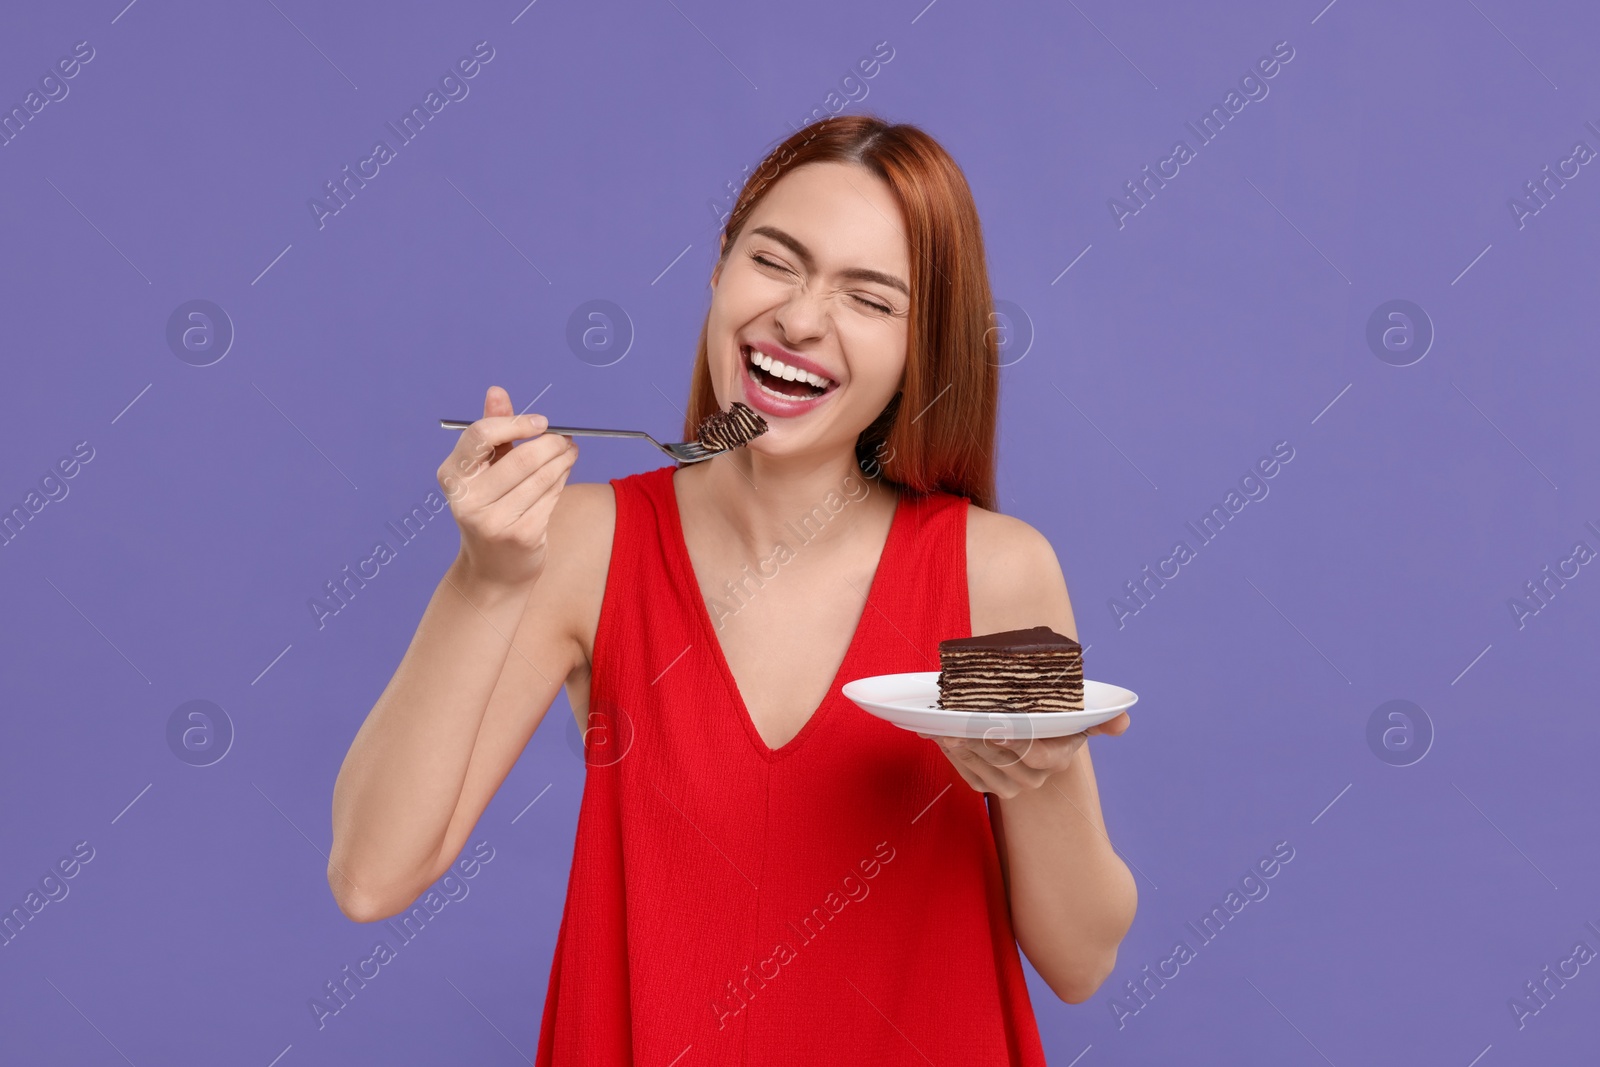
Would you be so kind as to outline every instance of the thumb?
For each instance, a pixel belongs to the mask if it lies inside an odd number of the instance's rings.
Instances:
[[[484,417],[499,416],[510,416],[515,413],[507,391],[498,385],[493,385],[487,390],[484,403]],[[493,450],[491,462],[496,462],[507,454],[514,447],[509,442],[495,446]]]
[[[485,394],[483,417],[498,416],[508,416],[515,413],[508,392],[498,385],[492,385]]]

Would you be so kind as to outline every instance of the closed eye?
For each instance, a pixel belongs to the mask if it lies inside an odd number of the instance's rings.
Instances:
[[[892,308],[875,301],[866,299],[858,295],[852,294],[852,299],[883,314],[892,314]],[[749,257],[755,262],[763,266],[773,269],[787,272],[787,268],[768,259],[758,252],[752,252]]]

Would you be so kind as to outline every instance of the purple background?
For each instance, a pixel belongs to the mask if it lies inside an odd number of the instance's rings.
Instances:
[[[1586,565],[1520,626],[1507,602],[1581,540],[1600,550],[1594,348],[1600,167],[1587,165],[1519,228],[1508,201],[1581,140],[1600,150],[1595,8],[1559,2],[1115,4],[808,4],[663,3],[215,4],[112,0],[12,10],[0,40],[0,107],[10,110],[81,39],[95,56],[0,153],[0,301],[5,329],[0,508],[10,512],[82,440],[95,455],[0,551],[5,742],[0,764],[0,908],[9,911],[81,840],[95,856],[0,954],[0,1059],[5,1063],[508,1063],[533,1055],[584,773],[562,696],[470,838],[495,850],[469,889],[320,1030],[307,1004],[386,932],[344,919],[325,885],[331,785],[351,738],[391,674],[458,539],[444,513],[320,630],[306,604],[429,493],[451,441],[434,420],[476,416],[490,382],[561,423],[642,427],[675,438],[727,186],[816,109],[880,40],[894,50],[853,108],[921,125],[953,152],[979,201],[996,298],[1007,302],[1000,473],[1002,506],[1048,534],[1062,558],[1092,676],[1140,693],[1128,735],[1094,742],[1106,824],[1139,878],[1140,908],[1112,979],[1085,1005],[1062,1004],[1029,972],[1051,1063],[1544,1064],[1593,1054],[1600,967],[1586,966],[1520,1029],[1508,1001],[1600,927],[1593,688],[1600,578]],[[322,229],[306,204],[483,39],[495,58]],[[1296,852],[1256,901],[1119,1028],[1112,998],[1171,948],[1279,840]],[[1226,94],[1277,41],[1295,58],[1120,229],[1107,203]],[[1112,603],[1280,442],[1294,460],[1121,627]],[[224,359],[197,368],[167,343],[168,317],[195,298],[219,304],[237,333]],[[1396,367],[1367,344],[1368,317],[1394,298],[1420,304],[1437,334],[1423,359]],[[168,720],[191,699],[223,708],[235,736],[221,761],[192,767],[168,744]],[[569,315],[593,298],[621,306],[633,338],[620,362],[579,358],[565,340]],[[1395,698],[1418,704],[1434,735],[1424,757],[1368,744],[1369,719]],[[588,441],[575,479],[598,482],[664,461],[636,443]]]

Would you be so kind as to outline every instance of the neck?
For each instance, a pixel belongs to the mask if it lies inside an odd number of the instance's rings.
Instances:
[[[698,518],[751,555],[766,554],[780,541],[797,550],[800,544],[829,544],[859,528],[863,518],[891,513],[897,497],[893,488],[861,472],[852,449],[820,455],[772,458],[742,447],[677,472],[677,483],[702,509]]]

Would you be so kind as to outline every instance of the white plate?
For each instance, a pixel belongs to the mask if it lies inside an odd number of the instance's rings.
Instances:
[[[1058,737],[1077,733],[1112,719],[1138,701],[1137,694],[1125,688],[1084,679],[1084,711],[1031,713],[1021,712],[953,710],[938,708],[937,671],[884,675],[851,680],[842,687],[843,695],[867,712],[906,730],[942,736],[997,739]]]

